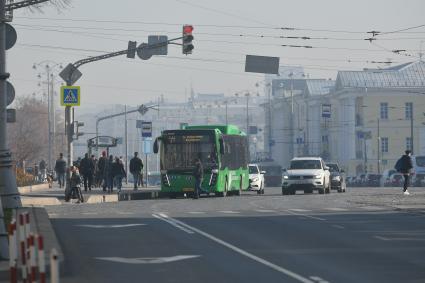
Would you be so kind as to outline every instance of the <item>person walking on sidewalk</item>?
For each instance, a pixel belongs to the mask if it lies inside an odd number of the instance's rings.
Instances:
[[[198,199],[201,191],[201,185],[203,178],[203,166],[201,161],[200,158],[197,158],[195,162],[195,166],[193,174],[194,176],[195,182],[195,186],[194,199]]]
[[[141,173],[143,169],[143,164],[142,160],[138,157],[138,152],[136,152],[135,151],[134,156],[130,161],[130,172],[133,176],[134,182],[134,190],[137,190],[139,181],[140,176],[141,178]]]
[[[111,155],[110,154],[109,159],[106,160],[104,170],[104,183],[103,188],[104,192],[107,187],[109,193],[112,192],[113,188],[113,174],[112,170],[113,162],[113,155]]]
[[[97,180],[99,188],[101,185],[104,191],[106,191],[107,183],[105,176],[105,168],[106,164],[108,161],[108,159],[106,155],[106,151],[104,151],[103,150],[102,155],[98,160],[97,173]]]
[[[84,190],[87,192],[88,189],[91,190],[92,184],[92,180],[94,169],[94,164],[92,160],[89,156],[88,153],[86,153],[84,158],[81,160],[80,165],[80,171],[83,177],[84,183]]]
[[[411,171],[413,167],[411,157],[411,152],[410,150],[406,150],[404,155],[398,160],[395,166],[395,169],[402,174],[403,174],[404,178],[403,194],[406,195],[411,195],[408,191],[409,182]]]
[[[114,183],[117,188],[118,192],[121,192],[122,184],[122,180],[125,176],[126,178],[126,172],[124,168],[123,164],[119,157],[116,157],[115,161],[112,165],[112,173],[114,181]]]
[[[82,202],[84,201],[83,196],[81,190],[81,177],[78,170],[75,166],[72,166],[71,168],[71,172],[70,185],[71,189],[70,194],[70,198],[72,198],[74,197],[78,199],[78,203]]]
[[[40,182],[45,182],[47,179],[47,165],[43,158],[39,164],[40,179],[39,177]]]
[[[65,182],[66,164],[67,166],[66,162],[63,157],[63,153],[61,153],[60,152],[59,157],[56,161],[55,166],[55,171],[57,176],[59,187],[60,188],[62,188],[64,185],[65,187]]]

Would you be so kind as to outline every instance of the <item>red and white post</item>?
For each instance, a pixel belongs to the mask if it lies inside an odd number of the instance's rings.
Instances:
[[[46,283],[46,270],[45,259],[44,246],[43,237],[40,235],[37,236],[38,252],[38,265],[40,277],[40,283]]]
[[[20,249],[21,265],[22,277],[22,281],[23,283],[27,283],[27,277],[26,256],[26,242],[25,223],[25,219],[24,214],[20,213],[19,216],[19,233]]]
[[[17,241],[16,224],[16,220],[12,220],[10,224],[9,225],[9,257],[10,277],[10,283],[17,283],[17,262],[18,256]]]
[[[33,234],[31,233],[29,236],[29,256],[30,276],[30,281],[31,283],[36,282],[37,268],[36,253],[35,242],[35,238]]]
[[[58,254],[56,250],[56,249],[53,248],[51,251],[50,256],[50,265],[51,283],[58,283],[60,282],[59,271],[59,265]]]

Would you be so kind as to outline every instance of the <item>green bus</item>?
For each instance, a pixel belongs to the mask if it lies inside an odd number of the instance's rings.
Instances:
[[[204,178],[201,185],[202,193],[208,194],[213,193],[217,196],[238,195],[249,188],[249,174],[248,165],[249,161],[248,142],[246,134],[240,130],[237,126],[231,125],[206,125],[202,126],[185,126],[183,129],[163,131],[160,137],[156,138],[153,148],[155,153],[160,153],[161,192],[169,194],[172,197],[183,196],[184,194],[193,195],[195,182],[193,175],[195,164],[195,159],[200,157],[204,170]]]

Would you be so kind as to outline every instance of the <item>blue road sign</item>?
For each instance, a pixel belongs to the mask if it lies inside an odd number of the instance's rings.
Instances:
[[[61,95],[60,102],[62,106],[80,106],[81,99],[80,92],[80,87],[78,86],[62,86],[61,89]]]

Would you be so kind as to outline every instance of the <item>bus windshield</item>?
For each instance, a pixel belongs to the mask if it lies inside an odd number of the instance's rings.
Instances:
[[[164,134],[163,145],[163,153],[161,163],[161,170],[182,171],[192,171],[195,166],[195,159],[200,158],[203,165],[204,169],[210,169],[218,167],[217,160],[217,155],[216,144],[214,141],[214,137],[213,132],[207,133],[185,131],[184,133],[176,131],[177,132],[168,133]]]

